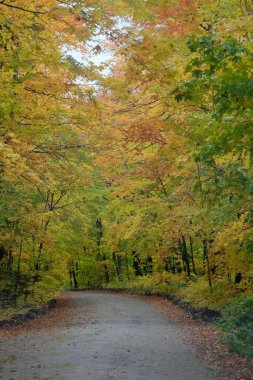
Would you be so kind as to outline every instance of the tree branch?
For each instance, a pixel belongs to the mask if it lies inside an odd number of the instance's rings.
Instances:
[[[5,0],[1,0],[3,1],[0,1],[0,6],[3,5],[7,7],[20,10],[26,12],[31,13],[35,15],[44,14],[49,13],[46,11],[47,12],[35,11],[31,10],[21,7],[6,3],[5,4]]]

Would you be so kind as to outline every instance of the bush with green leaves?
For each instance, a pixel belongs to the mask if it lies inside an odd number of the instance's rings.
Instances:
[[[224,312],[222,317],[218,323],[218,327],[222,329],[223,333],[222,335],[222,339],[224,342],[229,344],[230,350],[232,352],[238,352],[244,355],[248,356],[253,357],[253,299],[241,296],[231,301],[227,306]]]

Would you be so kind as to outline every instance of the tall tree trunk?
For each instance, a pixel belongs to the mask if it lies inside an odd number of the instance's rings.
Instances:
[[[174,274],[176,274],[176,269],[175,260],[174,256],[172,257],[171,258],[171,272]]]
[[[70,286],[72,289],[73,285],[72,276],[72,271],[70,268],[69,272],[70,282]]]
[[[78,288],[77,273],[78,266],[77,263],[72,260],[70,262],[70,268],[69,272],[70,276],[70,283],[72,287],[74,285],[75,290],[76,289]]]
[[[35,265],[35,269],[37,272],[40,268],[40,261],[42,253],[43,247],[43,242],[40,242],[38,250],[37,259]],[[46,232],[48,228],[50,220],[50,218],[48,218],[44,226],[43,230]]]
[[[18,258],[17,269],[15,278],[14,289],[14,306],[15,308],[17,304],[17,300],[18,296],[17,297],[19,283],[20,277],[20,267],[22,251],[23,244],[23,240],[21,238],[20,244]]]
[[[142,271],[140,265],[140,260],[139,255],[136,251],[132,251],[133,259],[133,267],[135,271],[135,275],[137,276],[141,276],[142,275]]]
[[[182,245],[183,257],[183,261],[184,261],[186,266],[186,270],[187,278],[189,278],[191,273],[190,272],[190,266],[188,253],[187,249],[186,240],[184,235],[182,235]]]
[[[120,256],[115,252],[113,252],[112,256],[115,266],[117,276],[120,281],[122,281],[122,275],[121,260],[121,256]]]
[[[104,266],[104,268],[105,280],[107,284],[110,282],[110,278],[108,268],[108,266],[105,262],[103,266]]]
[[[130,279],[129,272],[129,265],[127,252],[125,257],[126,265],[126,271],[127,279],[129,280]]]
[[[210,266],[209,255],[208,248],[208,244],[207,239],[206,237],[203,241],[203,250],[205,261],[206,259],[207,267],[208,281],[210,289],[212,289],[212,282]]]
[[[72,271],[73,280],[74,284],[74,288],[77,289],[78,288],[78,284],[76,274],[76,272],[74,268]]]
[[[117,276],[119,279],[119,271],[117,259],[116,254],[114,251],[112,254],[112,258],[115,266]]]
[[[191,257],[192,265],[193,273],[196,274],[197,274],[196,271],[194,257],[193,241],[191,234],[190,237],[190,247]]]
[[[13,266],[13,260],[12,249],[10,249],[8,253],[7,271],[9,275],[10,278],[12,276]]]

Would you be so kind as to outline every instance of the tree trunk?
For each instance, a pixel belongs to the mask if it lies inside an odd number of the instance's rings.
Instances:
[[[17,295],[19,283],[20,277],[20,269],[21,257],[22,251],[23,241],[21,238],[19,252],[18,257],[17,270],[15,279],[14,290],[14,307],[16,307],[17,303]]]
[[[132,252],[133,258],[133,267],[135,271],[135,275],[137,276],[141,276],[142,274],[141,268],[140,265],[140,261],[139,254],[135,251]]]
[[[129,281],[130,278],[129,273],[129,269],[128,256],[126,252],[126,272],[127,278]]]
[[[204,257],[206,261],[207,265],[208,282],[209,284],[210,289],[212,289],[212,282],[210,266],[209,257],[208,246],[207,239],[206,237],[203,241],[203,247]]]
[[[72,288],[73,287],[72,276],[72,271],[70,268],[69,272],[70,282],[70,287]]]
[[[176,274],[176,270],[175,259],[173,256],[171,259],[171,270],[173,274]]]
[[[103,265],[104,267],[105,280],[107,284],[110,282],[109,272],[108,269],[108,265],[106,264]]]
[[[186,240],[184,235],[182,235],[182,248],[183,256],[182,254],[183,262],[184,260],[186,266],[186,270],[187,278],[191,277],[190,276],[190,269],[189,258],[187,249]]]
[[[69,272],[70,276],[70,280],[71,288],[74,284],[74,288],[76,289],[78,288],[77,273],[78,266],[76,262],[75,264],[73,260],[71,260],[70,263],[70,268]]]
[[[13,259],[12,250],[10,249],[8,253],[7,271],[8,271],[10,277],[12,276],[13,266]]]
[[[193,241],[192,236],[190,236],[190,248],[191,256],[192,266],[194,274],[197,274],[195,266],[194,256]]]
[[[41,241],[39,245],[37,259],[35,265],[35,269],[37,272],[40,268],[40,261],[42,253],[43,248],[43,244]],[[48,228],[50,220],[50,219],[49,217],[45,224],[43,230],[46,232]]]
[[[122,281],[122,269],[121,260],[121,256],[117,255],[117,253],[115,252],[113,252],[112,257],[115,264],[116,271],[118,279],[121,281]]]
[[[74,268],[72,271],[73,280],[74,284],[74,288],[77,289],[78,288],[78,284],[76,274],[76,272]]]

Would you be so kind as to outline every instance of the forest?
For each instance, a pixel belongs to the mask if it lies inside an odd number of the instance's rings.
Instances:
[[[127,289],[144,294],[170,294],[193,305],[233,314],[233,323],[243,323],[244,329],[237,337],[241,345],[252,344],[252,335],[246,333],[252,324],[253,288],[253,0],[247,0],[98,0],[0,0],[0,119],[0,303],[3,310],[10,307],[22,309],[28,305],[40,305],[55,297],[60,289],[79,288]],[[95,57],[108,57],[97,64]]]

